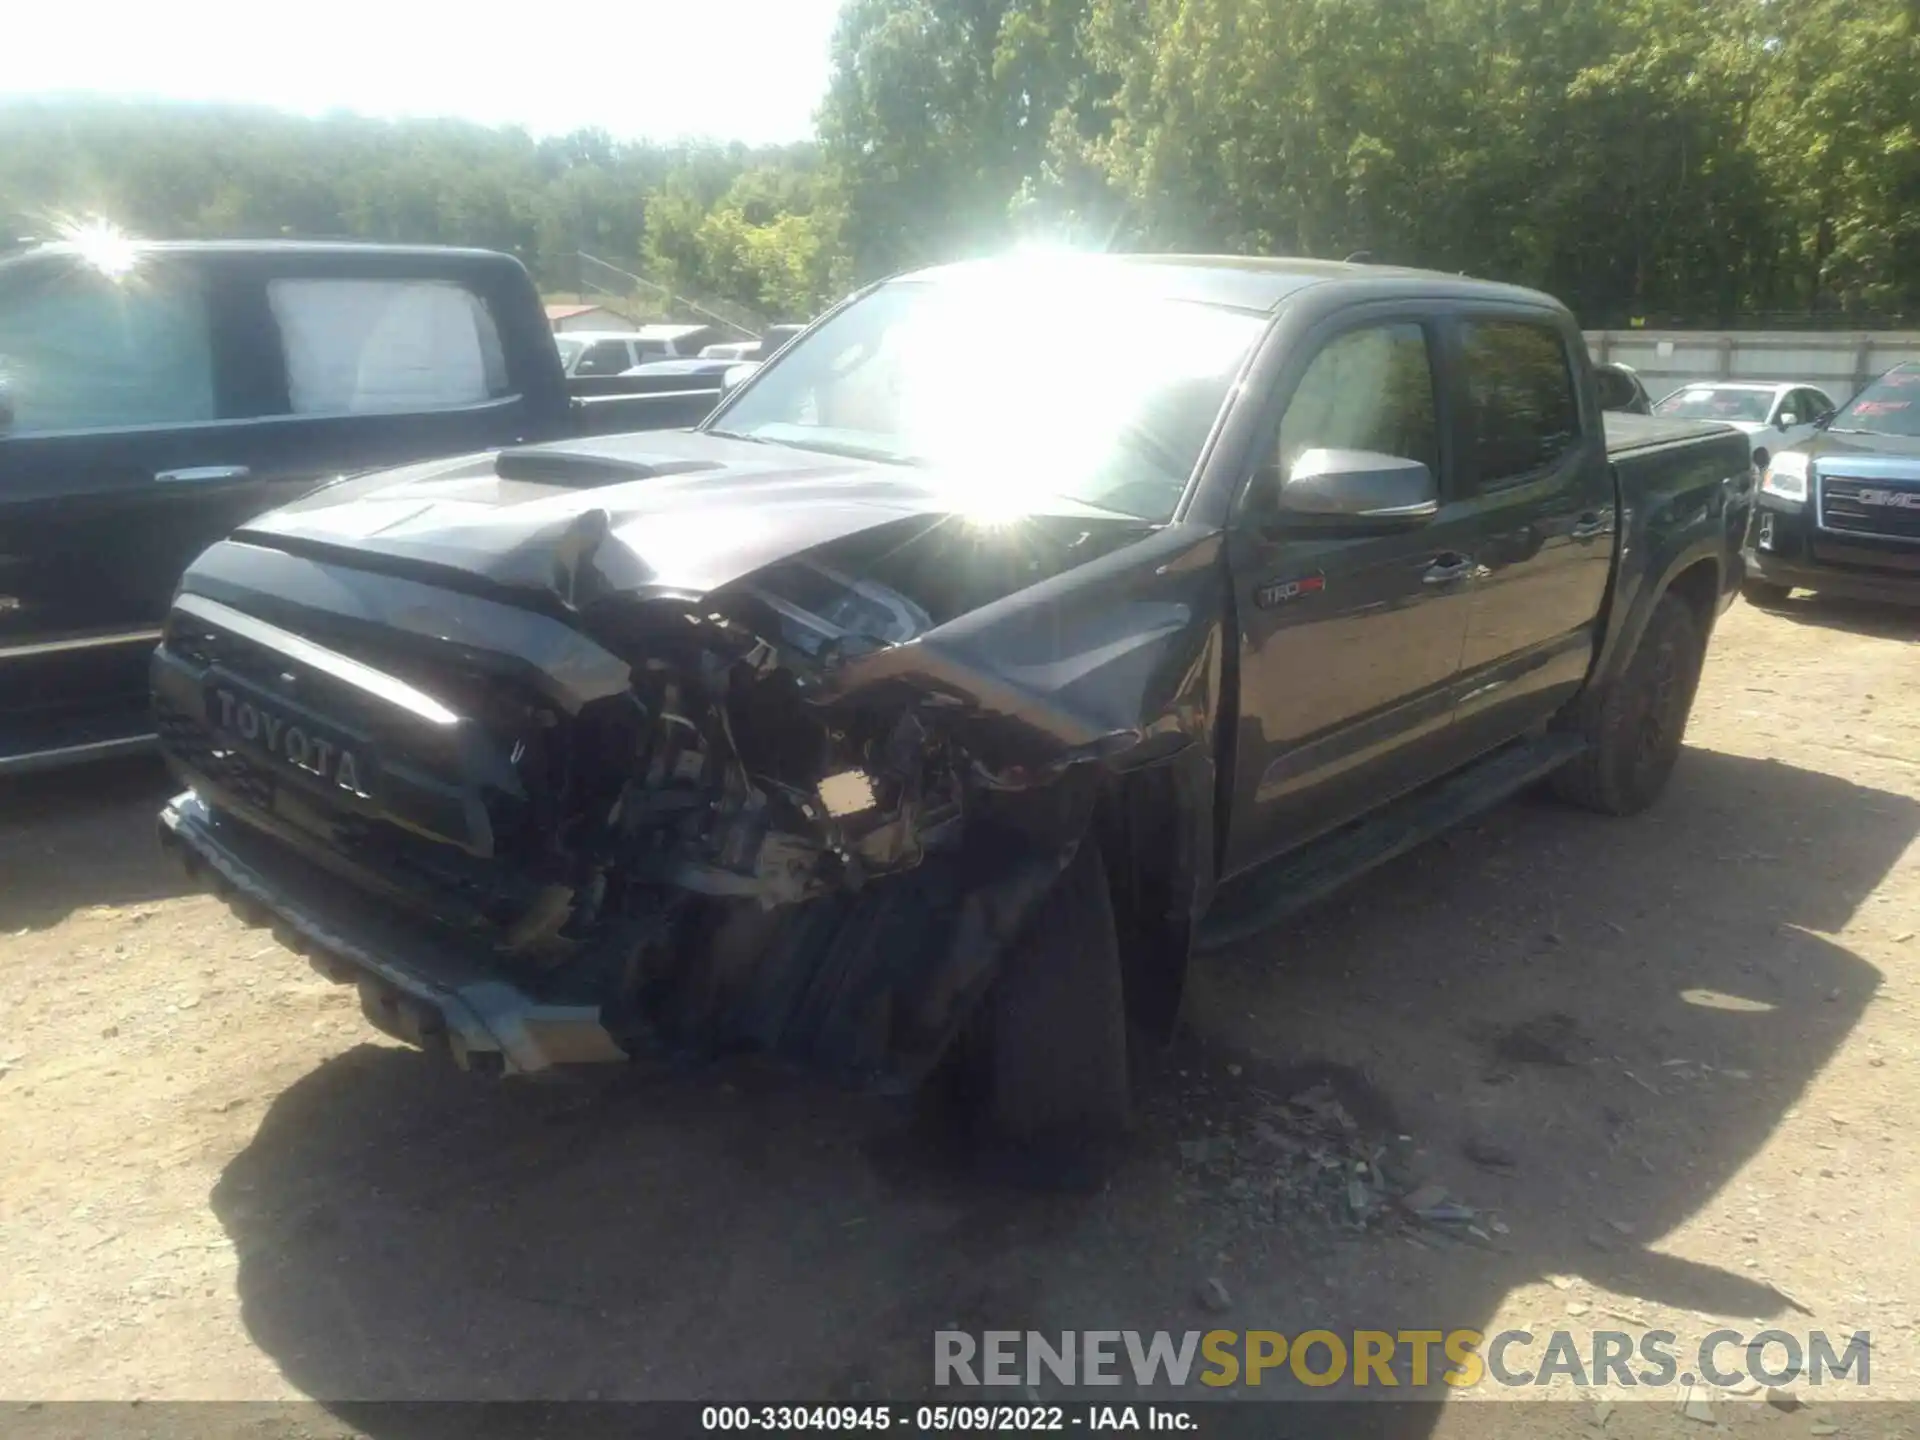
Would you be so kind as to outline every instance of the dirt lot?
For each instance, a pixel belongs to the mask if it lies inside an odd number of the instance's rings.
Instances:
[[[1381,871],[1340,899],[1202,971],[1190,999],[1187,1038],[1142,1080],[1144,1120],[1128,1161],[1097,1196],[1036,1196],[993,1185],[894,1109],[761,1076],[637,1073],[605,1086],[490,1086],[438,1068],[369,1032],[352,997],[185,885],[157,854],[150,820],[165,784],[152,767],[51,778],[0,790],[0,1281],[0,1397],[41,1398],[913,1397],[927,1390],[934,1329],[1662,1326],[1696,1338],[1715,1323],[1873,1331],[1873,1394],[1920,1400],[1920,1255],[1913,1125],[1920,1108],[1920,627],[1910,618],[1802,602],[1782,616],[1736,606],[1717,633],[1686,756],[1666,801],[1639,821],[1609,822],[1526,799]],[[1398,1219],[1350,1166],[1379,1140],[1395,1193],[1428,1181],[1475,1210],[1473,1227]],[[1829,1434],[1829,1402],[1791,1416],[1750,1404],[1769,1435]],[[1195,1299],[1210,1279],[1231,1299],[1215,1319]]]

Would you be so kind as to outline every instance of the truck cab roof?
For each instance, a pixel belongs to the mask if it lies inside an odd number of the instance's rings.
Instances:
[[[1559,310],[1562,304],[1546,294],[1521,287],[1435,271],[1362,263],[1291,257],[1274,258],[1187,254],[1063,254],[1047,253],[957,262],[909,272],[894,279],[919,283],[953,283],[1014,276],[1026,271],[1042,284],[1049,275],[1069,273],[1079,276],[1106,274],[1118,285],[1135,287],[1145,296],[1212,304],[1268,314],[1308,287],[1347,286],[1377,294],[1506,301]]]

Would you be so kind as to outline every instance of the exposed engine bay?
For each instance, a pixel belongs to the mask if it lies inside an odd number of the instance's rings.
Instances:
[[[1060,846],[1076,827],[1054,799],[1041,835],[1019,825],[1007,799],[1035,786],[1037,776],[997,773],[959,744],[944,723],[942,696],[897,692],[883,703],[848,704],[821,697],[824,682],[849,659],[915,641],[948,617],[1068,565],[1095,548],[1087,531],[1027,540],[1016,560],[1003,544],[934,570],[942,587],[920,586],[927,604],[880,580],[850,574],[841,564],[908,575],[929,537],[888,530],[829,556],[801,555],[760,572],[695,609],[663,601],[629,630],[632,691],[580,714],[563,748],[550,729],[515,747],[514,768],[554,810],[530,828],[568,876],[501,937],[502,950],[571,991],[591,973],[609,999],[671,1044],[782,1045],[798,1016],[776,1014],[797,975],[835,970],[831,953],[866,917],[884,916],[890,944],[920,950],[938,945],[962,896],[999,870],[1009,929],[1071,853]],[[929,1014],[903,1017],[922,1035],[876,1034],[855,1053],[937,1049],[968,994],[951,993]],[[906,992],[888,989],[859,1023],[893,1028]],[[962,863],[969,832],[996,833],[998,864]],[[943,876],[890,884],[932,862],[944,862]],[[765,994],[763,969],[771,966],[784,981]]]

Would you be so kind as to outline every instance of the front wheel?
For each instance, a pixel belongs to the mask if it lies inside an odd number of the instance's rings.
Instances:
[[[1018,942],[1009,949],[983,1008],[976,1087],[988,1129],[996,1140],[1029,1147],[1041,1142],[1076,1149],[1118,1137],[1127,1128],[1130,1106],[1126,1023],[1120,955],[1107,876],[1098,846],[1088,837],[1083,842]]]
[[[1578,721],[1588,749],[1553,776],[1554,792],[1563,800],[1610,815],[1630,815],[1645,809],[1661,794],[1677,761],[1704,660],[1704,633],[1692,609],[1679,597],[1669,593],[1659,600],[1631,659],[1603,694],[1590,702]]]

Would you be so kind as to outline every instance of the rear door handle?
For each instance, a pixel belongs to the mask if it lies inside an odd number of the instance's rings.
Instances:
[[[1474,574],[1477,566],[1471,557],[1448,553],[1433,558],[1423,575],[1423,583],[1429,585],[1442,585],[1465,579]]]
[[[245,480],[251,476],[250,467],[242,465],[188,467],[157,472],[154,476],[155,482],[166,484],[204,484]]]

